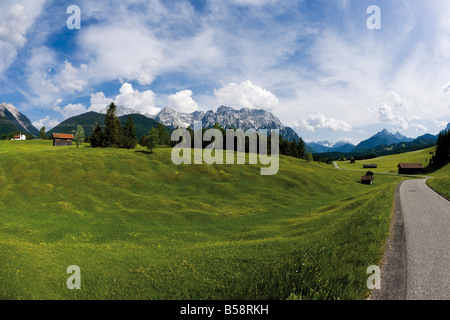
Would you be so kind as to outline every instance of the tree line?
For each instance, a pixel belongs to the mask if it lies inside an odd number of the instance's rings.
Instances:
[[[302,159],[307,159],[306,150],[304,142],[300,137],[298,141],[294,139],[291,141],[285,139],[279,136],[279,153],[284,155]],[[145,138],[144,144],[140,143],[142,145],[147,145],[154,143],[154,140],[161,143],[161,137],[163,138],[161,145],[168,145],[172,147],[181,142],[182,138],[178,141],[169,141],[171,140],[170,136],[166,136],[164,132],[155,128],[154,132],[150,131],[150,136]],[[222,134],[223,145],[226,149],[227,141],[227,137],[226,133],[227,129],[221,127],[217,122],[212,128],[219,130]],[[191,139],[190,146],[195,147],[195,141],[194,143],[195,136],[194,131],[190,126],[186,129],[189,131]],[[249,137],[245,137],[245,152],[250,152],[250,141]],[[268,135],[267,140],[267,151],[270,155],[271,147],[271,135]],[[202,149],[203,149],[210,145],[214,141],[205,141],[201,140]],[[236,137],[234,137],[235,141],[234,146],[236,152],[238,147],[238,146]],[[259,152],[259,139],[257,139],[256,152]],[[202,128],[202,137],[208,129],[206,128]],[[233,127],[229,127],[228,129],[235,130],[237,129]]]
[[[103,130],[98,123],[94,128],[90,138],[90,143],[91,147],[96,148],[100,147],[107,148],[111,147],[131,149],[135,148],[137,144],[137,140],[135,126],[132,116],[129,116],[123,128],[120,121],[116,114],[117,110],[116,104],[112,103],[108,107],[104,122],[105,126]]]
[[[446,130],[448,131],[444,131],[439,134],[435,153],[431,160],[431,161],[433,165],[438,167],[443,166],[450,162],[450,130]]]

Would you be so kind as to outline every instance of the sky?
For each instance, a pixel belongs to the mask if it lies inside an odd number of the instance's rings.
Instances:
[[[286,125],[291,127],[306,141],[348,141],[356,144],[385,128],[393,133],[397,131],[409,137],[416,137],[426,133],[436,134],[445,128],[450,119],[450,0],[421,1],[417,0],[376,1],[354,0],[227,0],[177,0],[95,0],[1,0],[0,7],[0,103],[10,103],[27,116],[39,130],[43,125],[48,130],[67,118],[89,111],[100,111],[112,102],[145,114],[154,115],[167,106],[181,112],[206,111],[225,105],[238,109],[245,107],[270,111]],[[372,11],[374,4],[380,10]]]

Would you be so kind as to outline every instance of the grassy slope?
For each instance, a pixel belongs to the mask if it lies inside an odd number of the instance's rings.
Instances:
[[[0,299],[284,299],[288,298],[319,299],[360,299],[366,296],[367,267],[378,263],[382,256],[382,247],[388,233],[394,188],[399,181],[397,177],[379,176],[372,187],[358,183],[360,174],[337,170],[328,165],[312,163],[281,156],[279,173],[275,176],[260,176],[259,166],[251,165],[173,165],[170,158],[170,149],[157,149],[153,155],[137,150],[74,148],[51,148],[51,141],[11,142],[0,142],[0,266]],[[71,291],[66,288],[66,268],[71,265],[79,265],[82,275],[82,290]]]
[[[450,164],[447,164],[447,165],[434,172],[431,173],[431,175],[436,178],[427,180],[427,184],[432,188],[442,195],[446,197],[448,199],[450,199]]]
[[[340,168],[346,169],[359,170],[364,171],[369,170],[375,172],[380,172],[397,173],[398,169],[397,167],[399,163],[421,163],[424,167],[428,166],[431,156],[429,153],[435,151],[435,147],[399,154],[385,156],[367,160],[356,161],[356,163],[352,164],[348,161],[339,161],[338,164]],[[363,166],[365,164],[375,164],[379,165],[377,169],[364,169]]]

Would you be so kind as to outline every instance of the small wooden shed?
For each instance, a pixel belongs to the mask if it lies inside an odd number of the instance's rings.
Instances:
[[[398,166],[398,174],[418,174],[423,173],[424,167],[423,169],[423,165],[419,163],[400,163]]]
[[[372,175],[366,175],[361,177],[361,183],[364,184],[372,185],[374,180],[374,176]]]
[[[52,134],[53,142],[53,146],[72,146],[73,141],[74,139],[74,135],[72,134],[68,134],[54,133]]]
[[[364,163],[363,168],[377,168],[377,164],[365,164]]]

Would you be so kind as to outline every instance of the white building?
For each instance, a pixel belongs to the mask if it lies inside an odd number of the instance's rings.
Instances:
[[[26,136],[24,134],[20,134],[20,135],[13,137],[15,138],[11,140],[21,141],[25,141],[26,140]]]

